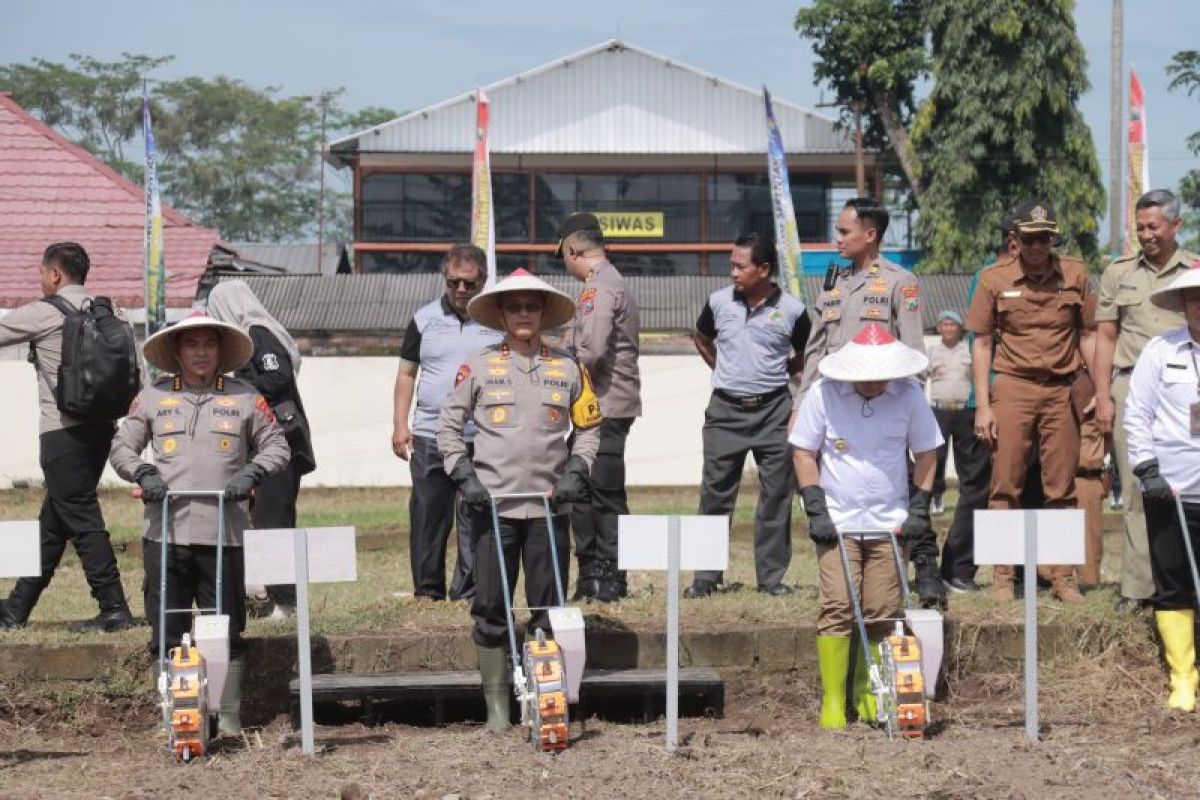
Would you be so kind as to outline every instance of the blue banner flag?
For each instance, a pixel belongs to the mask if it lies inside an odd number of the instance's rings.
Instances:
[[[801,249],[789,181],[785,152],[780,132],[776,122],[769,92],[764,85],[763,90],[767,128],[767,159],[774,218],[776,248],[778,253],[781,282],[784,288],[801,300],[805,300],[802,278]]]
[[[148,96],[144,87],[142,114],[143,132],[145,144],[145,190],[146,216],[144,250],[144,264],[146,335],[148,337],[165,326],[166,316],[165,284],[166,276],[163,242],[163,220],[156,168],[156,150],[152,127]]]

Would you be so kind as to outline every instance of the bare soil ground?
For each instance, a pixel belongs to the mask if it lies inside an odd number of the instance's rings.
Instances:
[[[175,766],[156,732],[151,698],[93,699],[66,705],[18,694],[0,702],[0,795],[16,798],[103,797],[212,797],[497,798],[538,795],[573,798],[714,797],[797,798],[836,797],[1039,798],[1099,793],[1130,798],[1194,798],[1200,783],[1200,762],[1194,757],[1200,734],[1195,717],[1174,715],[1161,708],[1166,681],[1156,665],[1119,668],[1086,663],[1047,677],[1042,697],[1043,739],[1035,744],[1024,740],[1021,699],[1015,678],[960,685],[951,699],[935,704],[936,734],[924,742],[888,741],[883,733],[859,724],[841,732],[821,732],[815,725],[817,691],[814,675],[730,675],[726,719],[681,721],[682,747],[673,757],[663,750],[663,724],[635,725],[590,721],[566,752],[554,757],[537,753],[516,731],[497,737],[472,724],[433,729],[395,725],[318,728],[318,756],[304,758],[284,717],[240,740],[224,739],[213,755],[189,766]]]

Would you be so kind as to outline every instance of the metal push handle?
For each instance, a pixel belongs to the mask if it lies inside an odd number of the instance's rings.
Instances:
[[[837,543],[847,589],[867,664],[869,669],[874,669],[876,665],[871,653],[864,614],[859,598],[860,587],[855,583],[845,543],[846,533],[836,529]],[[896,531],[874,531],[858,534],[863,539],[876,539],[887,537],[890,543],[904,602],[906,608],[911,608],[911,598]]]

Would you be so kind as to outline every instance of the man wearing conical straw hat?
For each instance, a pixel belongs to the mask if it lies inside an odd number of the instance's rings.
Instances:
[[[1187,324],[1151,339],[1138,357],[1131,376],[1124,416],[1129,462],[1140,485],[1149,545],[1154,592],[1152,603],[1170,674],[1169,708],[1186,712],[1195,711],[1198,682],[1195,648],[1196,586],[1190,556],[1200,548],[1200,259],[1168,286],[1153,291],[1149,300],[1161,309],[1183,314]]]
[[[503,553],[498,555],[488,506],[492,495],[531,493],[550,494],[559,573],[565,582],[569,563],[569,504],[586,500],[588,476],[599,446],[600,407],[585,372],[566,351],[550,348],[541,342],[541,331],[565,324],[575,316],[574,301],[521,268],[469,302],[468,314],[482,325],[505,332],[504,339],[468,359],[457,371],[455,386],[442,408],[437,442],[448,474],[458,483],[465,501],[480,511],[471,515],[472,538],[476,543],[476,591],[471,612],[490,730],[503,730],[509,726],[509,697],[505,647],[507,635],[505,596],[515,590],[519,562],[524,562],[527,605],[534,609],[528,629],[551,630],[545,608],[558,604],[543,504],[532,500],[501,500],[498,505]],[[464,431],[469,421],[476,426],[473,457],[469,456]],[[497,558],[504,557],[509,585],[503,583]]]
[[[157,653],[159,637],[166,636],[168,648],[176,646],[190,627],[190,617],[180,614],[168,615],[166,632],[158,630],[163,503],[168,490],[195,491],[223,490],[225,502],[225,549],[221,566],[222,608],[230,617],[230,662],[219,719],[221,733],[237,734],[240,730],[241,679],[244,667],[240,636],[246,621],[242,532],[250,525],[246,499],[261,480],[284,469],[292,454],[267,401],[251,385],[224,375],[245,365],[254,349],[250,337],[235,325],[215,320],[200,312],[152,335],[142,348],[146,361],[168,374],[138,393],[113,442],[110,461],[118,475],[139,485],[146,504],[143,529],[144,603],[152,628],[151,651]],[[171,501],[169,518],[168,573],[168,608],[216,606],[218,505],[216,497],[182,497]],[[143,461],[140,454],[152,444],[153,463]]]
[[[902,540],[912,541],[927,533],[930,523],[929,508],[938,447],[944,440],[923,391],[914,378],[929,365],[926,356],[896,340],[881,324],[872,323],[836,352],[823,358],[819,366],[822,377],[803,398],[790,437],[801,496],[808,516],[809,532],[817,548],[821,608],[817,628],[819,670],[823,691],[820,722],[822,728],[844,728],[847,717],[846,679],[850,672],[852,611],[837,546],[837,533],[840,529],[860,592],[864,617],[869,621],[897,617],[902,599],[889,541],[879,533],[897,530]],[[852,703],[861,721],[875,721],[876,709],[861,648],[854,676]],[[866,623],[872,647],[891,629],[891,622]],[[911,449],[914,458],[913,483],[917,491],[909,492],[906,456]]]

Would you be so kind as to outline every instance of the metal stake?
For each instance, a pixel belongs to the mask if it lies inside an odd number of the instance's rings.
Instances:
[[[1024,561],[1025,571],[1024,582],[1025,604],[1025,659],[1026,737],[1033,742],[1039,739],[1038,699],[1038,663],[1037,582],[1037,539],[1038,533],[1037,514],[1036,510],[1025,510],[1024,515],[1025,520]]]
[[[681,520],[679,516],[673,515],[668,518],[667,620],[666,647],[666,747],[668,752],[674,752],[677,746],[678,736],[679,640],[679,594],[681,551]]]
[[[296,606],[298,633],[298,654],[300,685],[302,752],[306,755],[313,755],[314,749],[311,650],[310,629],[309,586],[307,535],[306,529],[296,528],[294,534]]]

